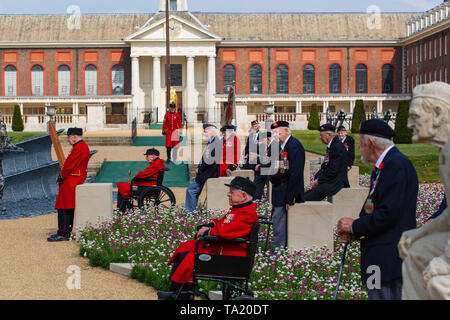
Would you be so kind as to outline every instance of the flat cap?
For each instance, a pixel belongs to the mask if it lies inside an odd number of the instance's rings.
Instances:
[[[83,135],[83,130],[82,128],[78,128],[74,127],[75,128],[70,128],[68,129],[67,134],[68,136],[72,135],[76,135],[81,136]]]
[[[370,119],[372,120],[363,121],[360,128],[359,133],[374,136],[390,139],[396,136],[396,134],[392,128],[384,121],[379,119]]]
[[[327,123],[325,124],[320,126],[319,129],[320,132],[326,132],[328,131],[335,132],[336,128],[331,124]]]
[[[251,196],[254,197],[256,190],[256,186],[252,181],[247,178],[242,177],[238,176],[232,180],[230,184],[225,184],[225,186],[230,187],[232,187],[238,189],[247,193]]]
[[[289,122],[283,121],[276,121],[278,122],[274,122],[271,126],[271,130],[281,127],[285,127],[289,128]]]

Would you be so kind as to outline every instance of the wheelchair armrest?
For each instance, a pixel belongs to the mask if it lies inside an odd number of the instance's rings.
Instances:
[[[197,242],[203,241],[209,243],[246,243],[247,241],[247,240],[242,238],[228,239],[221,238],[216,236],[207,235],[197,239]]]
[[[153,178],[134,178],[133,177],[132,182],[154,182],[158,180],[154,178]]]

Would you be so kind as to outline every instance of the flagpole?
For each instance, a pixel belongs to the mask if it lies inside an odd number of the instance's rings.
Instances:
[[[171,81],[170,58],[170,34],[169,27],[170,29],[169,22],[169,0],[166,0],[166,109],[169,107],[170,103],[170,95]]]

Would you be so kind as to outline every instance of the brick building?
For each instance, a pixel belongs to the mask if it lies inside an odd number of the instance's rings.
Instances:
[[[240,14],[189,12],[187,0],[171,0],[170,4],[171,68],[171,83],[178,95],[179,109],[189,124],[206,121],[220,124],[231,83],[236,82],[237,124],[243,128],[253,119],[265,120],[264,104],[275,104],[276,118],[290,121],[295,129],[306,128],[308,111],[315,102],[322,113],[343,110],[352,114],[356,99],[364,99],[367,113],[381,113],[391,108],[395,113],[399,101],[410,99],[410,92],[415,85],[436,80],[448,82],[449,10],[447,2],[425,13],[383,13],[379,14],[337,13],[306,14],[302,13]],[[46,105],[58,106],[57,127],[79,126],[91,131],[109,128],[128,128],[134,117],[142,127],[147,121],[161,122],[165,111],[165,1],[160,0],[160,11],[154,14],[54,15],[0,15],[0,110],[6,123],[10,123],[14,105],[20,105],[26,123],[25,130],[45,130]]]

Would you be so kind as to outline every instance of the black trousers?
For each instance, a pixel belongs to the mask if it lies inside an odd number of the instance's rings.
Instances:
[[[255,173],[255,177],[254,182],[256,185],[256,190],[254,198],[254,200],[261,200],[263,196],[264,192],[264,188],[267,182],[268,176],[262,176],[258,174]]]
[[[305,193],[305,201],[321,201],[327,197],[327,194],[322,193],[314,189],[312,190],[310,190]]]
[[[64,237],[68,237],[71,235],[73,227],[74,215],[74,209],[58,209],[58,230],[57,234]]]

